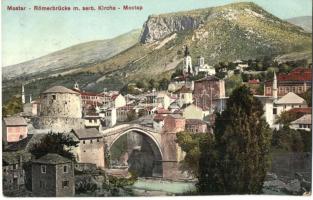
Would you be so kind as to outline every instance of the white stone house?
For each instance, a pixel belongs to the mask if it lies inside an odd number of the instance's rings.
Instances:
[[[282,112],[287,111],[293,108],[303,108],[307,107],[307,104],[305,100],[299,96],[292,92],[289,92],[289,93],[282,97],[276,101],[274,101],[273,114],[279,116]]]
[[[291,122],[290,124],[290,128],[293,129],[298,130],[302,130],[311,131],[312,125],[312,116],[311,114],[307,114],[305,115],[300,118],[296,120]]]

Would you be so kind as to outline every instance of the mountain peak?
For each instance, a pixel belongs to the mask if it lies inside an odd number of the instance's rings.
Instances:
[[[225,20],[234,20],[238,18],[238,21],[242,19],[241,15],[249,15],[249,17],[256,17],[262,19],[266,19],[274,21],[281,21],[280,19],[267,12],[255,3],[251,2],[241,2],[239,3],[234,3],[221,6],[205,8],[187,11],[182,11],[173,13],[169,13],[157,15],[150,15],[147,20],[144,24],[140,39],[141,43],[150,43],[161,40],[167,37],[176,32],[180,32],[188,30],[193,30],[199,28],[199,26],[217,18]]]

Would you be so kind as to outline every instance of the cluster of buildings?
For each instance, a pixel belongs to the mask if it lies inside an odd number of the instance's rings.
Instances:
[[[4,117],[2,127],[2,137],[5,144],[3,160],[3,177],[6,182],[6,190],[16,190],[25,184],[25,172],[22,167],[23,163],[31,160],[32,175],[32,196],[73,196],[75,192],[75,180],[74,169],[86,164],[91,164],[102,169],[107,168],[105,156],[108,150],[103,135],[103,131],[132,120],[132,123],[139,123],[152,129],[160,134],[169,133],[177,133],[181,131],[186,131],[196,134],[212,134],[215,113],[225,111],[227,98],[225,94],[225,81],[214,76],[216,70],[212,67],[204,64],[204,58],[200,57],[198,64],[194,70],[188,48],[186,48],[183,69],[183,73],[196,75],[200,72],[206,72],[206,77],[195,81],[177,80],[171,82],[167,91],[152,91],[138,95],[122,94],[116,91],[96,93],[81,90],[76,82],[73,88],[68,88],[61,86],[55,86],[43,91],[38,99],[25,103],[24,87],[22,91],[24,112],[14,116]],[[265,118],[271,128],[280,128],[277,119],[283,111],[304,113],[301,117],[291,123],[290,128],[311,130],[311,108],[308,108],[308,103],[298,95],[310,89],[312,69],[297,68],[288,74],[274,74],[273,80],[265,83],[264,95],[254,95],[264,104]],[[50,132],[61,133],[71,136],[79,145],[72,150],[78,164],[74,165],[72,161],[56,154],[48,154],[38,159],[32,158],[27,151],[29,145]],[[132,115],[137,117],[131,119]]]

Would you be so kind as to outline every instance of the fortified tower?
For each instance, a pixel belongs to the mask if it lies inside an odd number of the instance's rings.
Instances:
[[[54,132],[70,132],[74,128],[78,129],[79,128],[83,128],[84,124],[84,120],[82,118],[82,103],[81,98],[79,93],[69,89],[62,86],[55,86],[41,93],[40,100],[40,116],[37,122],[39,123],[34,123],[41,129],[49,129]]]

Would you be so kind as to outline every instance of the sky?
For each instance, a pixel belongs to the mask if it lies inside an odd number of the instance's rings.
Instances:
[[[77,44],[89,41],[108,39],[141,27],[149,15],[216,6],[245,1],[231,0],[1,0],[2,24],[2,66],[6,66],[19,63],[36,58],[61,49]],[[312,16],[312,0],[247,0],[254,2],[276,16],[285,19],[300,16]],[[100,5],[111,6],[136,5],[144,6],[142,11],[124,11],[120,10],[114,11],[41,11],[28,10],[34,6],[98,6]],[[26,11],[8,11],[6,7],[10,5],[15,6],[27,6]]]

